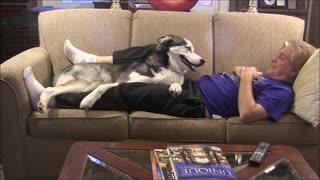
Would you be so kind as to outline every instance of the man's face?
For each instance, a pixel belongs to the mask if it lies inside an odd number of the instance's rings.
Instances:
[[[267,74],[272,78],[278,80],[282,80],[286,81],[293,82],[295,77],[297,73],[297,69],[295,68],[291,58],[295,50],[295,49],[289,46],[287,47],[285,47],[279,50],[279,52],[272,57],[272,61],[270,66],[268,70],[267,69]]]

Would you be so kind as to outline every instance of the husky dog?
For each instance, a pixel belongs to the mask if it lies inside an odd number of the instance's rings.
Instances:
[[[158,84],[170,85],[168,90],[174,95],[179,95],[182,90],[181,86],[184,81],[184,74],[190,70],[195,71],[195,67],[199,67],[205,63],[202,57],[194,53],[194,48],[192,44],[189,40],[173,35],[168,35],[163,37],[158,38],[158,42],[155,46],[154,50],[142,61],[129,63],[108,65],[110,64],[86,63],[75,64],[65,68],[55,76],[53,83],[54,87],[49,87],[44,90],[40,97],[40,101],[38,103],[38,110],[42,112],[46,111],[49,100],[55,96],[66,93],[74,93],[91,92],[80,102],[80,108],[85,109],[91,108],[98,99],[110,88],[117,86],[121,83],[140,82]]]

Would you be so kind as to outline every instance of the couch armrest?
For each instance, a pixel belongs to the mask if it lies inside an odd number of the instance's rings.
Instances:
[[[0,122],[1,152],[3,167],[6,174],[10,174],[10,177],[23,177],[25,167],[23,167],[24,163],[24,144],[22,139],[26,137],[28,133],[27,126],[27,120],[32,110],[27,91],[24,85],[24,80],[22,74],[25,67],[32,66],[36,77],[44,86],[48,86],[51,81],[51,64],[49,56],[46,50],[40,47],[36,47],[25,51],[13,57],[1,64],[0,80],[1,92],[1,118]],[[15,172],[7,172],[8,169],[15,170]],[[9,166],[16,166],[14,167],[7,167]],[[9,163],[14,162],[16,163]]]

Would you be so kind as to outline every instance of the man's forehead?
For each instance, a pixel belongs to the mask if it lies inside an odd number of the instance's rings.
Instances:
[[[284,54],[290,57],[294,52],[294,48],[290,46],[285,46],[287,47],[282,47],[284,48],[280,49],[280,53]]]
[[[279,55],[280,56],[284,56],[286,59],[291,61],[292,59],[292,55],[294,54],[295,50],[293,47],[289,46],[285,47],[281,49],[280,48]]]

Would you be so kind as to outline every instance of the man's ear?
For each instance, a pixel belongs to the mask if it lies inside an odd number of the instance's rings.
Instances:
[[[300,71],[300,69],[297,69],[293,71],[290,73],[291,76],[295,78],[299,73]]]
[[[296,76],[299,74],[299,70],[297,70],[291,73]]]

